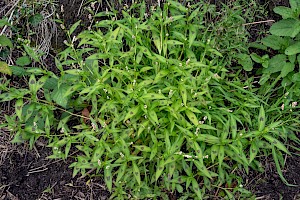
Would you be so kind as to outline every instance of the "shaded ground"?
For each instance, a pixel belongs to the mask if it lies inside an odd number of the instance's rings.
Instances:
[[[29,151],[27,145],[23,145],[15,146],[10,143],[11,137],[7,132],[0,130],[0,200],[8,200],[63,199],[74,199],[78,200],[87,199],[107,199],[109,194],[100,178],[92,178],[90,181],[88,177],[80,179],[79,177],[72,178],[72,169],[67,168],[72,160],[65,161],[59,160],[48,160],[46,157],[52,153],[45,147],[43,141],[38,142],[35,149]],[[277,174],[275,165],[270,158],[264,161],[266,171],[262,174],[252,171],[247,178],[248,182],[246,187],[256,194],[257,199],[276,199],[292,200],[300,199],[300,187],[287,187],[281,180]],[[82,0],[61,0],[58,2],[64,6],[64,11],[61,15],[66,23],[72,24],[82,18],[84,26],[89,26],[88,16],[88,12],[82,9]],[[300,185],[300,156],[286,157],[286,165],[282,172],[289,183]],[[260,3],[268,3],[268,9],[270,12],[269,19],[278,19],[278,17],[270,11],[277,5],[287,5],[288,0],[261,0]],[[248,26],[253,39],[260,38],[259,31],[268,30],[271,24],[267,23]],[[0,122],[5,120],[2,119],[4,113],[9,114],[11,109],[9,105],[0,104]],[[62,32],[58,32],[56,46],[63,44],[64,37]],[[103,10],[109,5],[103,4],[96,4],[97,9]],[[4,2],[0,0],[0,8]],[[128,5],[132,2],[128,0]],[[218,1],[210,0],[215,3]],[[294,153],[300,153],[295,151]]]

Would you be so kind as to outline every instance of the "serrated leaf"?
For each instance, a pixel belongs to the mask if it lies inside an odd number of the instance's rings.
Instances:
[[[31,59],[27,56],[21,56],[23,57],[19,57],[16,61],[16,64],[20,66],[25,66],[31,64]]]
[[[263,73],[275,73],[281,71],[283,65],[284,66],[286,64],[287,56],[284,54],[278,54],[274,56],[269,60],[269,64],[268,68],[264,69],[263,68]]]
[[[270,29],[271,34],[279,36],[288,36],[294,38],[300,31],[300,21],[295,19],[283,19],[273,24]]]
[[[62,85],[60,87],[55,89],[52,93],[52,98],[54,102],[63,107],[66,108],[68,103],[68,98],[64,97],[64,95],[67,91],[69,87],[70,86]]]
[[[275,50],[279,50],[284,46],[285,42],[285,41],[282,37],[274,35],[270,35],[266,37],[261,40],[262,43],[266,46],[271,48]]]
[[[4,35],[0,35],[0,46],[4,46],[2,47],[8,46],[9,48],[13,48],[13,45],[11,41],[8,37]]]
[[[0,73],[3,73],[8,75],[12,75],[12,71],[6,62],[4,62],[0,61]]]
[[[300,8],[300,1],[298,0],[289,0],[289,2],[291,6],[291,7],[294,12],[297,11],[299,12]]]

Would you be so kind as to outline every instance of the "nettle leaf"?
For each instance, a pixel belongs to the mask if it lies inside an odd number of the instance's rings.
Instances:
[[[290,72],[294,71],[295,65],[295,64],[288,62],[283,66],[281,73],[281,77],[286,77]]]
[[[284,20],[280,20],[280,21],[273,24],[270,29],[271,34],[279,36],[288,36],[294,38],[300,31],[300,20],[292,19],[282,19]]]
[[[283,54],[279,54],[274,56],[269,60],[269,67],[263,70],[264,75],[266,73],[274,73],[278,72],[282,70],[282,68],[286,63],[287,56]]]
[[[6,62],[4,62],[0,61],[0,73],[3,73],[8,75],[12,75],[12,71]]]
[[[20,66],[25,66],[31,64],[31,60],[30,57],[26,56],[21,56],[23,57],[19,57],[16,61],[16,64]]]
[[[282,6],[278,6],[276,7],[275,7],[273,11],[278,14],[282,16],[283,19],[294,18],[295,16],[293,10],[290,8]]]
[[[251,71],[253,68],[253,63],[251,59],[250,55],[246,54],[238,54],[238,56],[237,54],[238,62],[241,66],[242,64],[243,69],[246,71]]]
[[[266,37],[261,40],[262,43],[266,46],[271,48],[275,50],[279,50],[285,45],[285,41],[282,37],[274,35],[270,35]]]
[[[9,48],[13,48],[13,45],[11,41],[8,37],[4,35],[0,35],[0,46],[4,46],[2,47],[8,46]]]
[[[294,55],[300,53],[300,42],[296,42],[296,43],[286,48],[285,53],[287,55]]]

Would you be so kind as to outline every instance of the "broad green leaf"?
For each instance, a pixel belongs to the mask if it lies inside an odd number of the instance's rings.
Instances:
[[[300,8],[300,4],[299,0],[289,0],[289,2],[293,11],[295,12],[298,11],[299,13]]]
[[[260,108],[258,119],[258,130],[261,131],[265,128],[266,118],[264,108],[262,105]]]
[[[274,145],[280,150],[290,155],[290,153],[284,145],[278,140],[269,135],[264,135],[263,137],[272,144]]]
[[[253,68],[253,63],[251,59],[250,55],[246,54],[239,54],[237,55],[238,61],[238,63],[242,66],[245,71],[251,71]]]
[[[296,73],[292,76],[292,81],[295,82],[300,82],[300,72]]]
[[[30,76],[29,83],[29,88],[32,93],[36,93],[37,91],[37,83],[34,75],[33,74]]]
[[[66,108],[68,103],[68,98],[66,97],[64,97],[64,95],[67,91],[69,87],[65,85],[61,85],[60,87],[55,89],[52,93],[52,98],[54,102],[63,107]]]
[[[3,47],[7,46],[12,49],[13,47],[13,45],[11,41],[8,37],[4,35],[0,35],[0,46],[4,46]]]
[[[31,59],[27,56],[21,56],[23,57],[19,57],[16,61],[16,64],[20,66],[25,66],[31,64]]]
[[[1,20],[0,18],[0,28],[4,27],[5,26],[11,26],[7,19],[2,18]]]
[[[137,114],[140,110],[140,106],[136,106],[132,108],[128,110],[128,111],[123,121],[125,122],[127,120],[131,118]]]
[[[76,29],[80,24],[81,22],[81,20],[78,21],[74,24],[73,24],[68,32],[68,35],[71,35]]]
[[[266,46],[271,48],[275,50],[279,50],[284,46],[285,42],[285,41],[282,37],[274,35],[270,35],[266,37],[261,40],[262,43]]]
[[[281,73],[281,77],[283,77],[283,78],[287,76],[290,72],[294,71],[295,65],[295,64],[289,62],[285,63],[285,64],[282,69]]]
[[[133,170],[134,176],[137,181],[140,186],[141,184],[141,182],[140,171],[135,161],[132,161]]]
[[[6,62],[0,61],[0,73],[3,73],[8,75],[12,75],[12,71]]]
[[[273,9],[275,13],[276,13],[282,16],[283,19],[293,18],[295,17],[294,14],[293,10],[290,8],[282,6],[278,6]]]
[[[273,24],[270,29],[271,34],[278,36],[288,36],[294,38],[300,31],[300,20],[292,19],[283,19]]]
[[[287,55],[294,55],[300,53],[300,42],[296,42],[296,43],[286,48],[285,53]]]
[[[34,48],[30,47],[29,45],[23,44],[23,47],[26,52],[34,61],[38,62],[40,61],[40,57]]]
[[[263,73],[275,73],[281,71],[282,67],[286,64],[287,56],[284,54],[278,54],[274,56],[269,60],[269,67],[267,69],[263,69]]]
[[[269,73],[264,73],[261,77],[259,81],[260,86],[261,85],[264,85],[270,78],[271,74]]]
[[[185,110],[185,112],[189,119],[193,124],[197,126],[199,123],[197,118],[195,114],[189,110]]]

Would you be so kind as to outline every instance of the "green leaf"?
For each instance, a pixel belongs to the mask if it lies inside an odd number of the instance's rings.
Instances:
[[[283,77],[283,78],[287,76],[290,72],[294,71],[295,65],[293,63],[287,62],[283,67],[281,71],[281,77]]]
[[[300,42],[296,42],[296,43],[286,48],[285,53],[287,55],[294,55],[300,53]]]
[[[183,101],[183,102],[186,107],[187,99],[187,91],[185,87],[183,86],[185,85],[179,84],[178,87],[179,87],[179,91]]]
[[[266,37],[261,40],[262,43],[266,46],[271,48],[275,50],[279,50],[284,46],[285,42],[285,41],[282,37],[274,35],[270,35]]]
[[[197,118],[195,114],[189,110],[185,110],[185,112],[189,119],[193,124],[197,126],[199,123]]]
[[[255,158],[259,150],[258,146],[257,146],[255,141],[252,141],[250,148],[250,156],[249,163],[251,163]]]
[[[163,160],[161,160],[158,165],[156,170],[155,177],[156,182],[161,175],[164,170],[164,165],[165,165]]]
[[[156,112],[153,110],[149,110],[148,113],[149,115],[148,116],[150,120],[151,120],[158,125],[159,123]]]
[[[3,73],[8,75],[12,75],[12,71],[6,62],[4,62],[0,61],[0,73]]]
[[[264,135],[263,137],[272,144],[274,145],[280,150],[290,155],[290,153],[284,145],[278,140],[269,135]]]
[[[271,34],[279,36],[288,36],[294,38],[300,31],[300,20],[292,19],[282,19],[284,20],[280,20],[280,21],[273,24],[270,29]]]
[[[22,111],[24,103],[23,105],[23,99],[18,99],[15,104],[15,110],[16,114],[21,121],[23,117],[22,116]]]
[[[296,73],[292,76],[292,81],[295,82],[300,82],[300,72]]]
[[[251,59],[250,55],[246,54],[238,54],[238,56],[237,54],[238,62],[241,66],[242,64],[243,69],[246,71],[251,71],[253,68],[253,63]]]
[[[282,16],[283,19],[294,18],[294,13],[292,9],[287,7],[282,6],[278,6],[274,8],[274,12]]]
[[[190,24],[189,27],[189,48],[193,45],[193,41],[194,42],[197,35],[197,29],[195,25]]]
[[[171,0],[167,1],[169,2],[171,6],[180,11],[186,13],[188,9],[185,7],[180,3],[175,1],[169,1]]]
[[[71,35],[76,29],[80,24],[81,22],[81,20],[78,21],[74,24],[73,24],[68,32],[68,35]]]
[[[135,161],[132,161],[133,170],[134,176],[137,181],[140,186],[141,184],[141,182],[140,171]]]
[[[190,21],[199,14],[200,7],[199,7],[193,11],[188,18],[188,21]]]
[[[19,57],[16,61],[16,64],[20,66],[25,66],[31,64],[31,60],[30,57],[26,56],[21,56],[23,57]]]
[[[288,186],[296,186],[298,185],[293,185],[288,183],[286,179],[284,177],[282,173],[282,172],[279,161],[278,160],[276,149],[275,150],[274,146],[272,146],[272,154],[275,164],[277,171],[277,172],[279,175],[282,181]]]
[[[0,28],[4,27],[5,26],[11,26],[11,24],[7,21],[9,20],[2,18],[4,19],[0,19]]]
[[[300,8],[300,4],[299,0],[289,0],[289,2],[291,6],[291,7],[294,12],[297,11],[299,12]]]
[[[158,83],[160,80],[161,82],[161,79],[171,73],[170,72],[169,70],[161,70],[156,76],[153,82],[153,84]]]
[[[212,145],[211,150],[211,157],[213,164],[214,162],[214,161],[218,154],[219,150],[219,145]]]
[[[64,95],[67,91],[68,90],[68,86],[64,85],[59,86],[61,87],[55,89],[52,93],[52,97],[53,101],[64,108],[66,108],[68,103],[68,98],[66,97],[64,97]]]
[[[260,109],[258,119],[258,130],[261,131],[265,128],[265,124],[266,120],[265,112],[263,106],[261,106]]]
[[[4,46],[2,47],[8,46],[9,48],[13,48],[13,45],[11,41],[8,37],[4,35],[0,35],[0,46]]]
[[[150,93],[148,93],[146,94],[141,97],[141,99],[148,100],[162,99],[166,99],[168,97],[166,97],[162,94]]]
[[[222,165],[224,158],[225,155],[224,146],[219,146],[218,157],[219,167],[222,168]]]
[[[286,63],[287,56],[284,54],[280,54],[273,56],[269,61],[269,66],[268,68],[263,70],[263,73],[274,73],[278,72],[282,70],[282,68]]]
[[[203,199],[202,196],[200,188],[198,183],[194,177],[192,180],[192,185],[193,189],[196,194],[198,198],[196,199],[202,200]]]
[[[106,165],[106,166],[104,170],[104,177],[106,185],[109,191],[112,192],[112,172],[111,174],[112,167],[110,165]]]
[[[28,21],[30,21],[28,22],[34,26],[40,25],[38,24],[41,23],[43,20],[44,19],[42,15],[38,13],[39,14],[37,14],[30,16]]]
[[[132,108],[128,110],[128,111],[123,121],[125,122],[127,120],[131,118],[137,114],[140,110],[140,106],[136,106]]]

